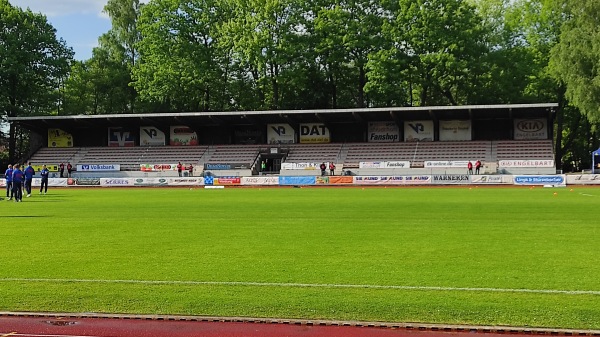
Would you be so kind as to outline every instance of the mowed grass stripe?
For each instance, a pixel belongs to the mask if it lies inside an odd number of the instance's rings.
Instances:
[[[405,286],[383,285],[376,285],[336,284],[312,284],[290,283],[272,283],[250,282],[222,281],[177,281],[155,280],[113,280],[69,279],[34,279],[12,278],[2,278],[0,282],[37,282],[60,283],[112,283],[116,284],[123,283],[157,285],[165,284],[170,285],[206,285],[229,286],[260,287],[277,287],[308,288],[353,288],[376,289],[413,290],[446,291],[487,292],[510,293],[560,294],[575,295],[600,295],[600,291],[578,290],[552,290],[530,289],[511,289],[489,288],[471,288],[449,287],[423,286]]]
[[[0,279],[165,280],[174,284],[54,284],[17,281],[0,283],[0,308],[7,310],[187,314],[346,319],[448,323],[500,324],[574,328],[599,328],[600,311],[595,294],[573,295],[554,293],[495,293],[417,290],[346,288],[291,288],[177,284],[191,279],[214,283],[229,279],[247,283],[371,285],[385,287],[435,286],[441,288],[465,288],[599,291],[600,268],[597,241],[599,231],[595,214],[599,201],[580,194],[597,194],[597,189],[489,188],[325,188],[233,189],[218,190],[155,188],[133,189],[62,189],[45,196],[34,195],[21,203],[0,203],[0,240]]]

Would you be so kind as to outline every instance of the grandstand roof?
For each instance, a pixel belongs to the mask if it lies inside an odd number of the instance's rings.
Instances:
[[[371,108],[296,110],[247,111],[223,112],[195,112],[87,115],[16,117],[9,117],[8,121],[33,131],[43,132],[49,128],[86,128],[138,126],[142,125],[153,126],[162,126],[176,123],[180,125],[197,126],[226,125],[244,125],[276,123],[288,123],[292,124],[317,122],[326,123],[350,123],[378,121],[435,120],[468,119],[485,119],[553,117],[558,104],[554,103],[533,104],[477,105]]]

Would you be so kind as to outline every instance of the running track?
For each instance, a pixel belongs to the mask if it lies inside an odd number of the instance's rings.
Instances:
[[[508,335],[589,336],[600,336],[600,331],[580,330],[534,329],[499,327],[480,327],[415,324],[321,321],[268,319],[230,318],[173,316],[128,316],[83,314],[79,315],[30,313],[0,313],[0,337],[143,337],[246,337],[459,337],[468,334],[481,334],[487,337],[498,337]]]

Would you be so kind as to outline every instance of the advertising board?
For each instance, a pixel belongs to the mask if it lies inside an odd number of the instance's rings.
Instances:
[[[544,119],[514,119],[514,140],[535,140],[548,139],[547,121]]]
[[[149,126],[144,127],[140,127],[140,146],[162,146],[166,145],[166,137],[164,132],[155,127]]]
[[[268,144],[290,144],[295,143],[295,132],[293,128],[288,124],[267,124],[267,140]]]
[[[108,128],[108,147],[131,147],[135,146],[135,132],[132,130],[124,128]]]
[[[472,140],[471,120],[441,120],[439,123],[439,141],[457,141]]]
[[[541,168],[539,167],[549,168],[554,167],[555,164],[553,160],[500,160],[498,163],[498,167],[505,168],[509,168],[513,167],[518,168]]]
[[[331,139],[329,130],[324,124],[320,123],[309,123],[305,124],[300,124],[300,143],[307,144],[326,143],[330,143]]]
[[[52,128],[48,130],[48,147],[53,148],[66,148],[73,147],[73,138],[71,134],[60,129]]]
[[[458,184],[469,184],[470,182],[470,178],[471,176],[466,174],[464,175],[448,174],[446,175],[433,175],[433,181],[432,179],[433,184],[449,185]]]
[[[199,144],[197,135],[195,131],[190,128],[186,126],[170,126],[170,140],[169,145],[176,146],[196,146]]]
[[[120,164],[78,164],[77,167],[77,171],[80,172],[103,172],[120,171]]]
[[[419,141],[434,141],[434,125],[433,121],[427,120],[423,120],[421,121],[408,121],[404,123],[404,140],[408,142]]]
[[[398,125],[394,122],[368,122],[368,142],[400,142],[400,131]]]
[[[566,186],[566,176],[564,175],[517,175],[513,177],[515,185],[543,185],[562,186]]]

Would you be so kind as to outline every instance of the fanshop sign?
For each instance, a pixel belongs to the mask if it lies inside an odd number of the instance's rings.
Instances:
[[[369,122],[368,125],[368,142],[400,142],[400,131],[398,125],[394,122]]]

